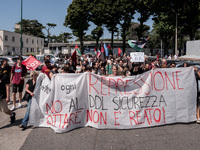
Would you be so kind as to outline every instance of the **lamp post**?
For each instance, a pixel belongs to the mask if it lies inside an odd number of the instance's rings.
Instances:
[[[20,53],[22,56],[22,0],[21,1],[21,33],[20,46]]]

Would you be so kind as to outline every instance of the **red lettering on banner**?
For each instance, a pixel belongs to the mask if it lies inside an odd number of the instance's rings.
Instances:
[[[110,87],[112,86],[116,86],[116,81],[114,79],[110,78],[109,79],[108,91],[108,95],[110,95]],[[114,84],[110,84],[112,79],[113,82],[114,80]]]
[[[159,123],[161,119],[161,110],[157,108],[154,110],[154,111],[153,115],[154,119],[157,123]],[[157,120],[155,117],[155,112],[157,111],[159,111],[159,116]]]
[[[93,118],[94,123],[98,123],[99,121],[99,115],[97,111],[94,111]],[[98,119],[97,117],[97,121],[94,120],[95,114],[96,112]]]
[[[150,122],[147,114],[147,109],[145,109],[144,112],[144,121],[145,123],[145,118],[147,118],[148,123],[150,126]]]
[[[173,84],[172,83],[168,76],[166,72],[165,73],[166,86],[166,90],[168,90],[168,89],[167,78],[174,89],[175,89],[175,85],[174,72],[172,72]]]
[[[107,112],[105,112],[105,120],[101,111],[100,114],[100,124],[102,124],[102,119],[105,125],[107,124]]]
[[[68,124],[68,115],[66,114],[65,113],[64,124],[62,127],[62,130],[64,128],[65,124]],[[67,125],[67,127],[68,127],[68,126]]]
[[[59,129],[61,125],[61,116],[63,116],[63,114],[54,114],[53,116],[55,117],[54,122],[54,127],[56,123],[56,117],[59,116],[60,118]]]
[[[140,87],[141,91],[138,93],[137,94],[134,90],[133,92],[137,95],[141,94],[142,92],[142,87],[136,82],[134,81],[138,80],[136,78],[133,82],[133,83],[138,85]]]
[[[102,95],[106,95],[108,94],[103,94],[103,87],[102,89],[103,85],[106,85],[103,83],[103,79],[106,80],[106,78],[105,77],[101,77],[101,93]]]
[[[50,114],[47,118],[47,124],[52,125],[53,123],[53,119],[51,115]],[[48,119],[49,119],[50,116],[51,120],[51,124]]]
[[[127,83],[128,82],[133,80],[126,80],[126,83],[124,87],[124,94],[126,95],[131,94],[133,93],[126,93],[126,89]]]
[[[73,124],[75,124],[73,120],[71,119],[74,119],[76,115],[74,113],[70,113],[69,122],[69,126],[71,121]]]
[[[143,124],[145,122],[139,122],[139,118],[142,117],[137,114],[141,112],[140,111],[136,111],[137,119],[137,123],[139,124]]]
[[[165,118],[165,112],[164,108],[161,109],[157,108],[153,110],[153,108],[149,108],[151,109],[145,109],[144,111],[144,115],[145,116],[141,116],[138,114],[142,113],[143,113],[143,112],[139,111],[133,112],[134,111],[129,111],[129,114],[130,124],[133,125],[132,121],[133,122],[134,120],[135,124],[135,125],[139,125],[144,123],[146,118],[147,120],[149,125],[150,125],[154,122],[153,121],[157,123],[160,123],[161,119],[162,116],[165,124],[166,123]],[[140,123],[140,118],[144,120],[141,122]],[[153,113],[153,118],[151,117],[151,113]],[[158,113],[157,117],[159,118],[156,118],[156,113]],[[151,111],[152,109],[153,111],[153,112]]]
[[[162,108],[163,109],[163,113],[164,123],[166,123],[165,118],[165,110],[166,109]]]
[[[121,124],[117,124],[116,121],[118,119],[120,119],[116,117],[116,115],[117,113],[121,113],[120,110],[119,112],[114,112],[115,122],[115,126],[117,126]]]
[[[151,88],[149,84],[147,83],[141,78],[141,81],[149,87],[149,92],[147,93],[143,92],[146,94],[144,95],[149,95],[150,91],[151,91]],[[147,75],[148,75],[148,74],[147,73]],[[146,75],[145,74],[145,76],[146,76]]]
[[[89,110],[87,110],[87,114],[86,121],[87,123],[90,119],[91,122],[98,123],[100,120],[100,126],[102,124],[102,120],[106,126],[107,122],[107,112],[105,112],[105,117],[104,117],[102,112],[101,111],[99,116],[99,113],[96,111],[94,111],[94,114],[91,108],[91,114]],[[96,121],[95,119],[95,113],[97,117]]]
[[[122,96],[123,95],[119,87],[125,86],[124,85],[124,83],[122,79],[118,78],[117,80],[116,89],[116,95],[117,93],[117,88]],[[119,79],[123,84],[121,86],[119,83]]]
[[[62,110],[62,103],[58,100],[54,102],[54,109],[55,113],[60,113]],[[56,111],[55,107],[56,109],[55,105],[56,103],[60,103],[61,108],[60,111]]]
[[[133,120],[137,126],[137,121],[136,123],[135,119],[132,118],[135,118],[135,113],[133,111],[129,111],[130,124],[132,125],[132,121],[130,120]],[[131,116],[131,112],[133,115],[134,116]]]
[[[146,110],[149,110],[150,118],[151,124],[152,122],[151,110],[153,110],[153,108],[152,108],[150,108]]]
[[[92,110],[91,108],[91,115],[88,109],[87,110],[87,115],[86,120],[87,118],[86,122],[88,122],[88,115],[91,122],[92,122],[92,113],[93,115]]]
[[[165,85],[165,81],[163,76],[161,72],[157,71],[154,75],[154,87],[156,91],[162,91],[164,89]],[[157,73],[160,74],[161,78],[162,76],[163,84],[163,88],[161,89],[157,89],[155,83],[156,79],[155,81],[155,77]],[[160,82],[159,83],[160,85]]]
[[[179,90],[182,90],[184,88],[180,88],[178,82],[178,80],[181,80],[179,79],[178,78],[178,73],[182,72],[180,71],[176,71],[176,76],[177,86]]]
[[[93,74],[89,73],[89,93],[91,93],[91,88],[92,86],[94,90],[99,94],[99,93],[95,87],[92,85],[95,85],[98,81],[98,76],[96,82],[92,84],[91,81],[92,75]]]
[[[48,107],[49,109],[51,112],[52,113],[54,113],[54,109],[53,105],[54,107],[53,102],[52,100],[52,109],[48,104],[47,102],[46,105],[46,111],[48,115]]]

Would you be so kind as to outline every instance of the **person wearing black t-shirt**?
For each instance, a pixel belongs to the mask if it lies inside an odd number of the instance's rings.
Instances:
[[[36,80],[38,76],[38,73],[36,71],[32,71],[30,74],[30,77],[33,79],[28,80],[26,84],[26,87],[25,100],[27,100],[27,109],[24,119],[23,118],[21,125],[20,123],[19,127],[25,129],[28,123],[29,119],[30,110],[31,106],[32,98],[34,95],[34,89],[36,84]]]
[[[9,77],[11,73],[11,68],[8,64],[6,59],[3,59],[1,62],[0,71],[0,75],[3,74],[7,74]]]
[[[10,100],[10,85],[9,87],[10,80],[9,82],[10,78],[7,74],[1,74],[0,77],[0,110],[5,113],[9,115],[10,115],[11,123],[14,123],[15,121],[15,112],[12,112],[12,111],[8,109],[8,105],[7,104]]]

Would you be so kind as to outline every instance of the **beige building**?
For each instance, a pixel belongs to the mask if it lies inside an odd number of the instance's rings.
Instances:
[[[20,37],[21,39],[21,34],[13,32],[2,30],[0,30],[0,55],[20,55],[20,48],[21,44]],[[39,53],[39,52],[43,47],[44,49],[44,39],[39,37],[31,36],[23,34],[22,37],[22,44],[23,42],[22,53],[23,55],[27,53]]]

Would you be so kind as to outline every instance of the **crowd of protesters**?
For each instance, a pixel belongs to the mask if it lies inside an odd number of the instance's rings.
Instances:
[[[175,68],[176,64],[173,62],[168,65],[166,59],[150,59],[146,56],[143,63],[135,63],[130,61],[131,58],[125,54],[122,56],[114,55],[110,55],[104,59],[93,55],[77,56],[75,63],[71,56],[67,54],[64,58],[64,64],[60,69],[56,64],[52,64],[49,56],[48,55],[44,57],[44,61],[42,67],[41,73],[45,73],[51,80],[54,74],[61,73],[80,73],[89,72],[100,75],[105,76],[120,76],[124,77],[138,75],[143,73],[152,69],[161,68]],[[32,71],[30,74],[31,79],[26,82],[25,89],[26,91],[22,99],[22,93],[24,86],[24,80],[27,75],[26,66],[22,65],[23,57],[19,56],[15,65],[11,68],[6,66],[8,65],[6,60],[3,60],[0,69],[0,109],[11,117],[11,123],[15,122],[15,113],[13,112],[16,108],[16,93],[19,92],[19,99],[18,108],[21,108],[21,100],[23,99],[27,100],[27,110],[24,118],[22,122],[19,127],[25,129],[27,125],[30,111],[31,101],[34,94],[33,92],[38,74],[36,71]],[[10,100],[10,87],[12,84],[12,94],[13,106],[9,111],[7,104]],[[200,79],[200,74],[195,66],[194,68],[197,81]],[[199,107],[197,107],[197,118],[197,122],[200,123]],[[197,95],[197,106],[199,105],[199,95]],[[184,67],[188,67],[188,63],[184,63]]]

